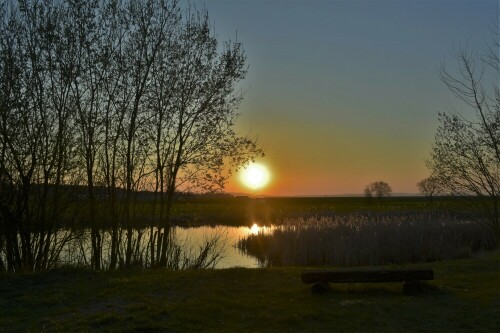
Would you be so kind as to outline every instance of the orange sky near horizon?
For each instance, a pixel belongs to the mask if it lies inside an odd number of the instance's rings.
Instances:
[[[258,142],[265,152],[265,156],[256,161],[268,168],[271,176],[268,185],[258,190],[249,189],[241,181],[238,173],[234,174],[228,182],[224,192],[243,193],[250,195],[277,196],[295,196],[362,195],[365,186],[372,182],[381,180],[389,183],[394,193],[417,194],[416,182],[428,176],[428,171],[425,166],[432,144],[433,134],[423,140],[408,135],[404,136],[394,129],[379,133],[380,129],[365,130],[365,136],[360,136],[354,131],[344,128],[342,123],[299,123],[289,119],[261,122],[262,118],[269,118],[272,113],[265,115],[249,112],[243,113],[237,129],[243,134],[247,128],[259,129]]]
[[[330,172],[316,168],[307,168],[299,166],[283,165],[278,158],[276,163],[272,164],[269,158],[264,158],[259,160],[260,163],[268,168],[271,176],[268,184],[262,188],[254,190],[247,187],[240,179],[239,174],[233,175],[227,184],[224,191],[228,193],[239,193],[258,196],[298,196],[309,195],[318,196],[341,195],[362,195],[365,186],[374,181],[383,180],[390,184],[394,193],[417,194],[416,184],[414,175],[410,173],[413,169],[406,174],[402,171],[391,175],[389,170],[388,174],[379,173],[379,178],[374,175],[367,174],[363,168],[354,166],[343,170],[338,168],[332,167]],[[425,177],[427,170],[423,167],[422,173]]]

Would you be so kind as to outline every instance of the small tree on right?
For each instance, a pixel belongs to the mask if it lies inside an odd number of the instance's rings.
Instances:
[[[388,183],[381,181],[377,181],[370,184],[365,188],[364,193],[365,197],[369,198],[374,197],[381,198],[385,196],[389,196],[392,192],[392,190]]]
[[[434,176],[430,176],[424,179],[423,179],[417,183],[417,187],[420,193],[431,200],[432,202],[433,197],[442,193],[443,191],[442,186],[440,183],[438,178]]]
[[[439,118],[440,123],[430,157],[427,161],[427,165],[436,179],[446,193],[470,197],[475,195],[481,211],[487,219],[489,226],[500,237],[499,208],[500,178],[500,114],[499,63],[498,52],[490,52],[483,54],[467,46],[455,49],[452,54],[457,66],[452,70],[443,64],[440,69],[440,79],[457,98],[463,102],[466,112],[440,113]],[[498,40],[495,40],[491,49],[498,50]]]

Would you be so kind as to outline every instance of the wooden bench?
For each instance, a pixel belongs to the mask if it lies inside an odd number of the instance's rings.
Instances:
[[[425,280],[434,280],[434,273],[432,269],[340,269],[336,270],[326,270],[306,271],[302,272],[301,276],[302,282],[309,284],[313,284],[310,291],[315,294],[326,292],[329,288],[328,283],[371,283],[375,282],[379,283],[390,282],[403,282],[403,289],[404,293],[409,294],[420,291],[422,288],[420,281]]]

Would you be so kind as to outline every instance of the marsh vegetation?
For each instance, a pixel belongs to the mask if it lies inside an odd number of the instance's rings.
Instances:
[[[454,259],[468,257],[474,252],[481,250],[490,250],[496,247],[497,240],[487,227],[476,220],[429,213],[415,213],[411,214],[358,214],[323,216],[304,218],[291,218],[283,220],[281,225],[270,232],[262,232],[239,240],[238,247],[243,251],[257,257],[263,266],[345,266],[399,264]]]

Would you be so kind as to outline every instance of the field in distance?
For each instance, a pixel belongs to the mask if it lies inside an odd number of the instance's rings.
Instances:
[[[250,226],[254,223],[263,224],[277,224],[282,220],[288,218],[318,216],[326,216],[336,214],[405,214],[424,213],[470,215],[477,215],[475,198],[438,197],[431,200],[424,197],[390,197],[368,200],[362,197],[270,197],[266,198],[234,197],[208,198],[194,197],[175,201],[172,210],[173,224],[194,226],[205,225]],[[151,202],[141,202],[137,205],[145,216],[150,215],[151,209]]]
[[[400,214],[405,215],[409,214],[422,213],[475,216],[477,215],[477,199],[473,198],[444,197],[428,198],[415,196],[375,198],[369,200],[363,197],[278,197],[256,198],[237,196],[203,197],[193,196],[179,198],[173,203],[171,215],[171,224],[179,226],[222,225],[233,226],[250,226],[256,222],[260,225],[277,224],[288,218],[353,214]],[[149,200],[138,200],[133,204],[135,213],[134,222],[134,227],[146,227],[157,217],[158,205]],[[69,210],[71,215],[72,208],[81,211],[87,209],[88,203],[84,200],[80,200]],[[77,226],[88,227],[88,221],[77,221]],[[100,221],[101,226],[106,227],[106,221]],[[104,205],[105,201],[99,204]]]

